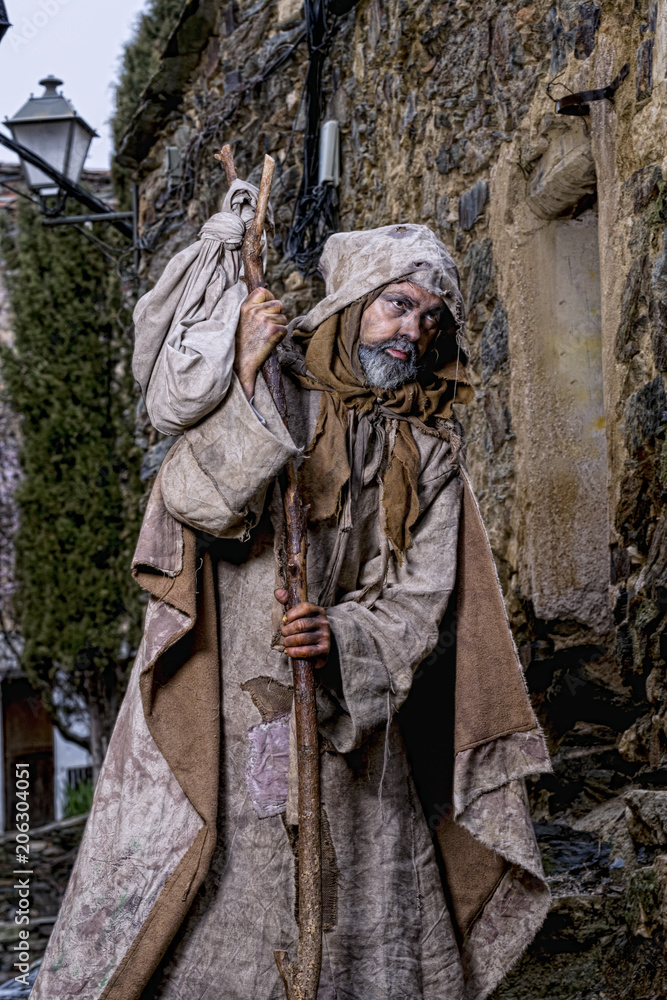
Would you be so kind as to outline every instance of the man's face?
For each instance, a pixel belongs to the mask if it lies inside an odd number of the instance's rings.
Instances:
[[[442,299],[408,280],[390,284],[362,314],[360,330],[359,355],[360,363],[369,384],[378,388],[395,389],[407,382],[414,381],[418,371],[418,363],[439,330],[444,306]]]

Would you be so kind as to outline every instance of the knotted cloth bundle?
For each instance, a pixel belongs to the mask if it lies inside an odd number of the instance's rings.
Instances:
[[[223,203],[221,211],[209,218],[200,231],[199,239],[172,258],[155,286],[139,300],[134,310],[135,338],[133,372],[145,399],[149,398],[151,378],[160,366],[158,359],[164,343],[171,354],[171,365],[162,367],[155,379],[159,383],[158,392],[179,403],[191,416],[194,404],[198,420],[217,406],[227,390],[231,381],[235,336],[240,306],[247,293],[242,277],[241,248],[246,228],[254,216],[258,189],[244,181],[233,181]],[[270,205],[267,214],[267,229],[273,231],[273,214]],[[166,433],[175,433],[175,427],[158,427]]]

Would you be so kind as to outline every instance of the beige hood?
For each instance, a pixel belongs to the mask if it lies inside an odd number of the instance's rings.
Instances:
[[[465,319],[465,305],[460,289],[460,275],[452,257],[445,246],[427,226],[406,223],[365,231],[356,231],[334,234],[327,241],[318,267],[326,283],[326,297],[304,316],[299,317],[290,324],[290,332],[295,328],[306,331],[313,331],[326,319],[381,286],[397,280],[408,278],[444,300],[451,313],[459,336]]]

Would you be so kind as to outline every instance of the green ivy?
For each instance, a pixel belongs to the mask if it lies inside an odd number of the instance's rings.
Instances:
[[[112,122],[114,141],[117,149],[140,103],[141,96],[147,84],[158,68],[163,51],[185,5],[185,0],[148,0],[146,10],[139,17],[133,38],[124,48],[119,82],[116,91],[116,109]]]
[[[24,642],[23,665],[29,679],[50,704],[56,680],[70,696],[84,698],[104,738],[113,724],[131,655],[138,642],[141,616],[139,593],[130,575],[130,560],[137,532],[142,489],[138,473],[141,456],[133,441],[133,383],[130,368],[131,340],[119,317],[121,298],[119,282],[107,259],[77,231],[69,228],[46,229],[33,206],[22,203],[14,232],[4,231],[2,245],[13,318],[14,347],[0,347],[0,376],[10,407],[20,418],[22,480],[18,489],[19,526],[16,538],[16,616]]]

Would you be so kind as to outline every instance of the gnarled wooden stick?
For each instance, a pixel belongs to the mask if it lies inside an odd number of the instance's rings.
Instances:
[[[226,144],[221,148],[220,153],[214,154],[215,159],[221,161],[225,170],[227,180],[229,185],[238,177],[234,162],[231,145]]]
[[[287,1000],[316,1000],[321,969],[322,947],[321,826],[319,748],[313,668],[310,660],[292,659],[297,742],[299,837],[298,899],[299,903],[299,936],[297,960],[291,963],[285,951],[275,951],[274,956],[285,987]],[[307,600],[306,562],[307,540],[307,509],[300,499],[295,463],[289,462],[286,469],[287,483],[284,498],[286,531],[288,608]],[[242,253],[245,280],[249,291],[264,286],[261,245],[275,160],[266,155],[263,168],[255,216],[243,240]],[[274,352],[263,365],[262,371],[278,411],[287,427],[287,410],[283,383],[278,360]],[[229,184],[237,178],[231,147],[227,144],[216,157],[223,162]]]

